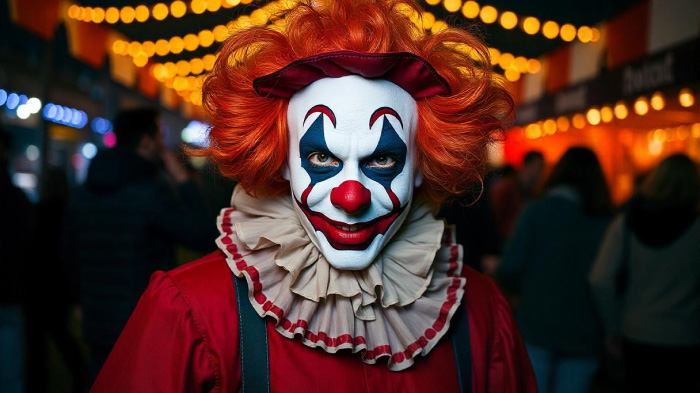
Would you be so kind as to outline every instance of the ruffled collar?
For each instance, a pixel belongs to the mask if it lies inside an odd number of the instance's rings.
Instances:
[[[232,208],[223,209],[217,221],[220,233],[217,243],[227,256],[227,263],[235,275],[247,278],[250,302],[261,317],[270,316],[276,320],[276,330],[288,338],[300,336],[303,343],[311,347],[320,347],[331,354],[345,348],[360,353],[365,363],[375,363],[379,358],[387,357],[389,369],[397,371],[410,367],[418,354],[426,355],[447,331],[450,318],[461,301],[465,279],[459,276],[462,266],[462,247],[455,244],[451,229],[444,230],[444,222],[434,219],[432,206],[425,202],[414,203],[403,225],[372,264],[362,271],[339,270],[330,265],[308,237],[293,208],[291,197],[253,198],[237,186],[232,199]]]

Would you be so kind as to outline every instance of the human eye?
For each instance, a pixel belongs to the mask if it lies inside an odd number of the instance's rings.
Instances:
[[[319,167],[335,167],[339,166],[339,160],[331,155],[327,153],[321,152],[314,152],[309,154],[308,158],[310,163],[314,166]]]
[[[366,164],[368,167],[378,169],[389,169],[395,166],[397,161],[394,157],[387,155],[379,155],[381,156],[376,156],[367,161]]]

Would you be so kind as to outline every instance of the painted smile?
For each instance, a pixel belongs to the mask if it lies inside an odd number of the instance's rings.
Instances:
[[[352,224],[332,220],[321,213],[313,211],[306,205],[295,199],[296,202],[311,223],[315,230],[319,231],[324,234],[330,245],[334,248],[340,250],[364,250],[369,246],[377,235],[384,235],[394,222],[400,215],[403,211],[405,207],[396,207],[391,212],[370,221]]]

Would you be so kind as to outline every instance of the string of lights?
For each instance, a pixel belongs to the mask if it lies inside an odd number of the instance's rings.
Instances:
[[[213,42],[210,38],[220,43],[230,35],[241,29],[268,24],[273,28],[281,28],[284,24],[284,13],[279,11],[287,11],[295,6],[299,0],[286,0],[286,2],[272,2],[247,15],[242,15],[226,26],[220,25],[211,30],[204,30],[197,35],[191,34],[184,37],[173,37],[169,40],[159,40],[155,42],[135,42],[115,41],[112,49],[115,53],[133,56],[135,64],[141,67],[146,65],[153,54],[164,55],[170,53],[178,54],[187,49],[188,41],[192,51],[200,46],[209,47]],[[176,62],[155,63],[151,69],[156,79],[172,89],[187,102],[201,106],[201,88],[206,72],[211,71],[218,55],[208,54],[202,57],[180,60]],[[539,59],[518,56],[489,47],[491,65],[502,68],[506,79],[513,82],[519,80],[522,74],[540,72],[541,66]],[[420,13],[409,7],[403,10],[422,32],[435,34],[450,27],[446,21],[437,20],[431,12]],[[468,54],[473,54],[473,49],[464,46],[463,51]],[[205,45],[195,45],[198,39],[202,44],[202,36],[206,36]],[[281,15],[276,20],[270,18],[275,15]],[[256,11],[261,11],[256,16]]]
[[[89,23],[102,23],[115,24],[120,22],[126,24],[137,22],[141,23],[154,20],[161,21],[169,17],[180,18],[189,12],[193,14],[202,14],[205,12],[216,12],[222,9],[229,9],[241,4],[245,5],[253,2],[253,0],[191,0],[188,6],[184,1],[176,0],[169,4],[163,3],[159,3],[152,6],[144,5],[117,7],[84,7],[73,4],[68,8],[67,13],[69,18]]]
[[[600,107],[594,106],[585,111],[568,116],[561,116],[556,119],[552,118],[529,124],[524,127],[526,139],[536,139],[554,134],[558,132],[567,132],[572,127],[576,129],[583,129],[587,124],[594,126],[604,123],[611,123],[614,119],[625,120],[632,112],[639,116],[646,116],[651,110],[658,111],[663,110],[666,106],[666,100],[662,92],[656,92],[649,99],[645,96],[640,96],[632,102],[631,109],[624,100],[619,101],[613,105],[607,105]],[[695,105],[695,96],[689,88],[682,88],[678,94],[678,103],[685,108],[689,108]],[[700,138],[700,124],[693,124],[692,129],[692,135]],[[657,130],[650,133],[650,138],[660,139],[664,131],[659,132]]]
[[[270,2],[264,6],[252,11],[250,15],[242,15],[225,25],[218,25],[211,29],[205,29],[196,34],[188,34],[184,36],[174,36],[167,39],[160,39],[155,41],[132,41],[116,40],[113,44],[111,49],[116,54],[132,56],[136,66],[143,67],[148,63],[148,59],[155,56],[165,56],[169,54],[179,54],[185,51],[193,51],[199,48],[208,48],[215,42],[222,42],[229,36],[239,30],[254,26],[262,26],[271,22],[279,26],[284,23],[282,16],[300,0],[283,0]]]
[[[586,26],[581,26],[577,27],[569,23],[561,24],[551,20],[542,22],[537,18],[533,16],[520,16],[511,11],[500,11],[490,5],[481,5],[475,1],[449,0],[424,0],[427,4],[435,6],[441,3],[448,12],[453,13],[461,12],[464,17],[468,19],[479,19],[486,24],[493,24],[498,21],[500,26],[506,30],[510,30],[518,27],[528,35],[535,35],[539,33],[549,39],[554,39],[558,38],[566,42],[577,40],[583,43],[594,42],[600,40],[600,32],[597,28]]]

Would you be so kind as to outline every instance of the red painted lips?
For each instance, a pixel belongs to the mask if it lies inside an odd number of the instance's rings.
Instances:
[[[349,224],[329,219],[324,214],[310,210],[306,204],[300,202],[295,200],[315,229],[323,233],[330,244],[333,248],[341,250],[364,250],[369,246],[377,235],[385,233],[402,212],[405,207],[396,207],[389,213],[364,223]]]

